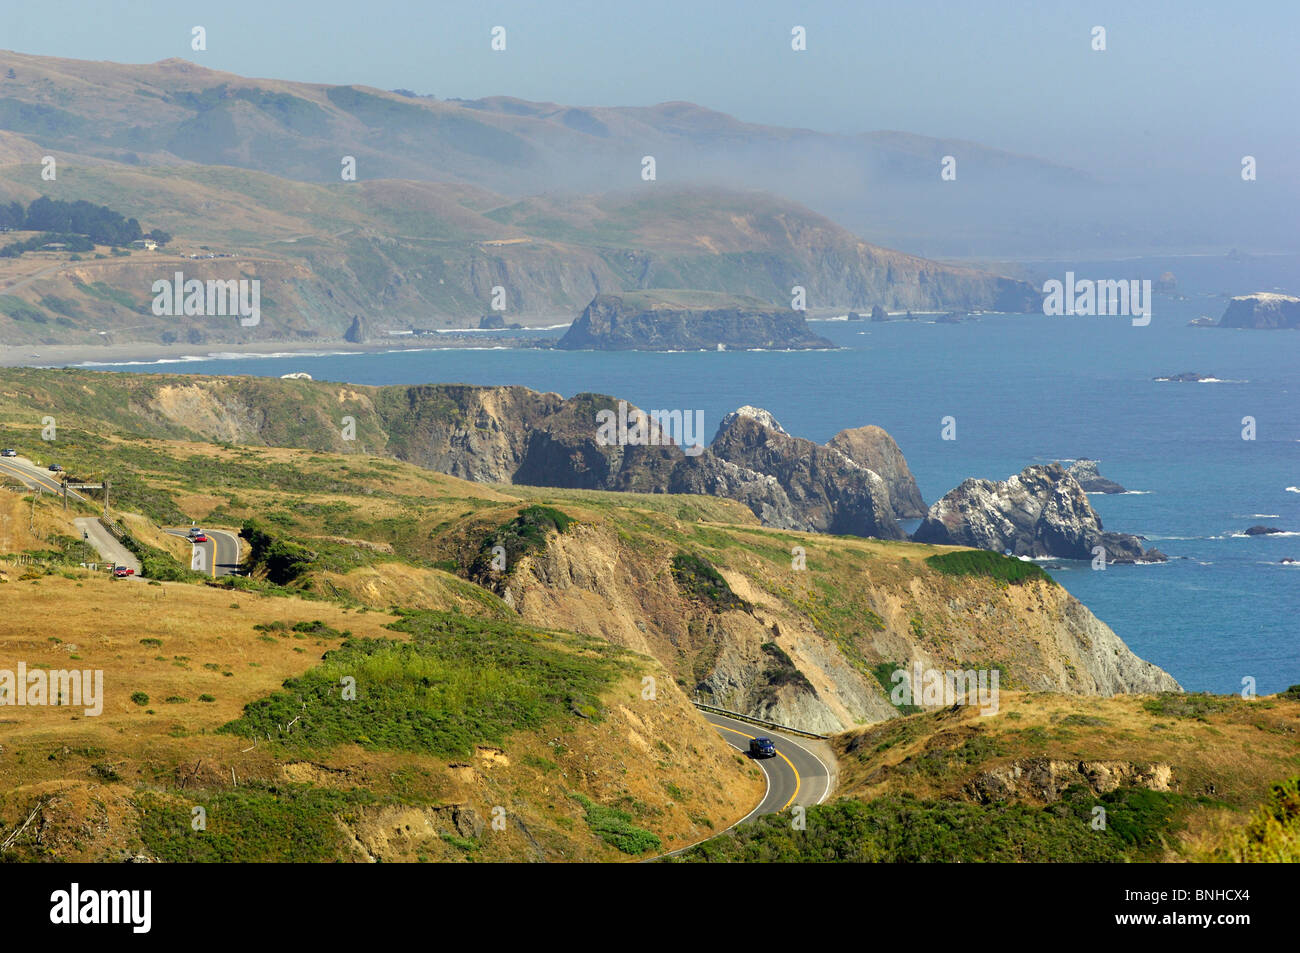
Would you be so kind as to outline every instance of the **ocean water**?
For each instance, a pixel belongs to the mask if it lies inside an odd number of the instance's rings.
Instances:
[[[1090,564],[1058,561],[1051,573],[1142,656],[1165,668],[1189,689],[1236,693],[1250,676],[1263,694],[1300,683],[1300,565],[1281,565],[1282,557],[1300,558],[1300,333],[1188,328],[1187,321],[1203,313],[1217,319],[1227,302],[1215,294],[1270,290],[1300,291],[1300,259],[1180,259],[1119,262],[1036,262],[1024,268],[1039,281],[1074,270],[1079,278],[1153,277],[1172,269],[1186,298],[1156,295],[1150,326],[1134,327],[1128,317],[985,315],[962,324],[818,322],[815,329],[842,347],[830,352],[599,353],[493,349],[436,349],[383,353],[255,358],[237,356],[113,369],[273,376],[304,370],[316,379],[380,385],[427,383],[518,384],[567,396],[588,390],[621,396],[643,407],[705,411],[708,438],[724,414],[746,403],[769,409],[791,433],[822,442],[846,427],[880,424],[898,441],[928,504],[969,476],[1003,479],[1030,464],[1077,457],[1100,459],[1102,473],[1133,492],[1091,498],[1107,529],[1141,534],[1172,558],[1167,564],[1090,569]],[[1152,378],[1188,371],[1214,375],[1218,383],[1157,383]],[[1246,538],[1241,531],[1258,522],[1281,527],[1288,535]],[[956,440],[941,440],[942,420],[956,419]],[[1256,421],[1256,440],[1243,440],[1243,417]]]

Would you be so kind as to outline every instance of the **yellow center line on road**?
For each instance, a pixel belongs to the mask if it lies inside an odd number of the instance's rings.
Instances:
[[[797,769],[789,759],[777,749],[776,754],[784,760],[788,764],[796,779],[795,791],[787,802],[782,806],[781,810],[783,811],[790,806],[798,795],[801,785],[801,778]],[[710,722],[716,728],[734,733],[753,740],[757,737],[728,727]]]
[[[33,480],[44,489],[59,493],[63,490],[61,485],[42,475],[33,473],[11,464],[0,462],[0,468],[17,477],[26,485],[26,480]]]

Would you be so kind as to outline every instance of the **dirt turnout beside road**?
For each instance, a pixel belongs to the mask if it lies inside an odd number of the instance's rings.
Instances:
[[[107,531],[96,517],[78,517],[73,522],[83,534],[83,538],[92,545],[103,559],[134,570],[138,575],[141,571],[141,564],[133,554]]]

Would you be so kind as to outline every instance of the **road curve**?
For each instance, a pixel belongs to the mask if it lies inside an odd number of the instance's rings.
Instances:
[[[831,787],[831,773],[826,764],[807,747],[807,742],[771,729],[754,725],[711,712],[701,711],[702,715],[716,728],[728,743],[747,754],[749,739],[757,737],[769,737],[776,743],[777,757],[757,760],[768,779],[768,790],[762,801],[739,824],[759,815],[781,812],[794,805],[807,806],[821,803],[828,797]]]
[[[34,489],[39,486],[42,490],[56,494],[62,494],[61,481],[57,475],[37,466],[28,459],[22,456],[10,458],[0,458],[0,475],[14,476],[28,487]],[[72,499],[91,502],[74,490],[69,490],[68,495]]]
[[[207,543],[192,543],[193,549],[202,552],[202,562],[197,557],[191,561],[191,567],[215,577],[233,575],[237,575],[240,557],[240,546],[238,536],[230,531],[205,529],[204,533],[208,538]],[[164,531],[171,535],[188,538],[189,528],[166,528]]]

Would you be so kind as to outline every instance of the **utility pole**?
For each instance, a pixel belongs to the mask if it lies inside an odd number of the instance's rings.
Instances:
[[[109,500],[110,482],[109,478],[105,475],[103,483],[104,483],[104,518],[106,522],[109,518]]]
[[[66,475],[61,482],[61,487],[63,499],[63,508],[66,513],[68,507],[68,487]]]

